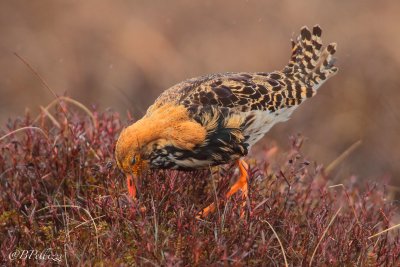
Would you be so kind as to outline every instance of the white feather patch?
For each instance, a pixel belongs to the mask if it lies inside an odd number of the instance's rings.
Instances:
[[[253,145],[263,137],[276,123],[281,122],[287,121],[292,113],[298,106],[292,106],[294,107],[284,108],[272,113],[269,111],[259,111],[259,110],[247,112],[245,116],[254,115],[255,119],[253,123],[242,133],[246,136],[249,136],[249,140],[247,141],[250,147]]]

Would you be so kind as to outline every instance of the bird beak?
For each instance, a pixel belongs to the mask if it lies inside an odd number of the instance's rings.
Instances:
[[[138,176],[134,174],[127,174],[126,177],[127,186],[129,195],[134,199],[136,199],[137,191],[137,184]]]

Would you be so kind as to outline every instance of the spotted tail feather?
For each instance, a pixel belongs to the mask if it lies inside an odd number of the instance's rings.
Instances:
[[[306,26],[302,27],[300,34],[294,42],[292,39],[292,55],[290,61],[283,71],[286,75],[291,76],[296,79],[300,80],[306,84],[310,84],[313,89],[317,89],[322,83],[335,74],[339,69],[334,65],[335,59],[333,55],[336,51],[336,43],[330,43],[327,47],[323,48],[321,37],[322,31],[319,25],[315,25],[311,31]]]

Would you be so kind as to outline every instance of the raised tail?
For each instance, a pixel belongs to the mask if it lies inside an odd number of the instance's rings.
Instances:
[[[323,49],[321,37],[322,31],[319,25],[315,25],[312,30],[312,32],[305,26],[301,28],[301,32],[296,41],[292,41],[292,55],[290,61],[283,71],[288,77],[293,76],[293,78],[300,80],[306,84],[309,84],[315,90],[325,81],[334,75],[339,69],[334,65],[335,59],[333,55],[336,51],[336,43],[331,43]]]

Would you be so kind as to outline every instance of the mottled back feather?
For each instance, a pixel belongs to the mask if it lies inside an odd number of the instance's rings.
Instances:
[[[299,105],[304,100],[311,97],[315,94],[315,90],[326,80],[332,76],[337,72],[337,68],[333,66],[334,60],[332,56],[336,50],[336,44],[332,43],[322,50],[321,29],[317,24],[311,33],[307,27],[303,27],[299,36],[296,42],[292,41],[292,55],[288,64],[282,71],[249,73],[227,73],[215,74],[189,79],[174,86],[165,91],[156,101],[154,105],[150,107],[149,112],[161,106],[165,103],[171,103],[182,104],[188,107],[192,105],[202,105],[206,106],[211,105],[230,108],[242,112],[246,112],[254,110],[261,110],[274,112],[280,109]]]
[[[294,109],[306,99],[313,96],[320,85],[337,72],[337,68],[333,66],[334,60],[332,56],[336,50],[336,44],[332,43],[323,49],[321,38],[321,30],[318,25],[313,27],[312,33],[307,27],[303,27],[296,41],[292,41],[292,53],[289,63],[282,71],[249,73],[244,72],[215,74],[189,79],[170,88],[163,93],[148,110],[145,117],[152,117],[161,106],[168,105],[184,106],[187,110],[190,118],[200,124],[206,130],[206,136],[203,142],[190,149],[183,149],[170,144],[153,151],[149,157],[153,168],[195,169],[227,163],[246,155],[251,146],[261,138],[272,126],[278,122],[287,120]]]

